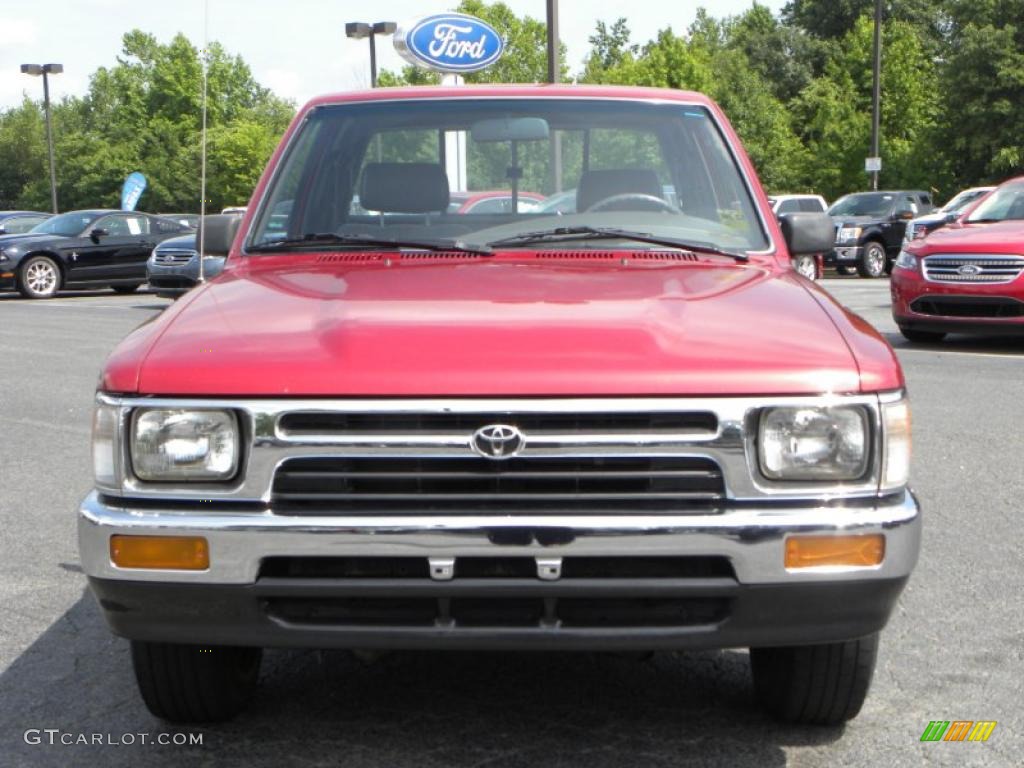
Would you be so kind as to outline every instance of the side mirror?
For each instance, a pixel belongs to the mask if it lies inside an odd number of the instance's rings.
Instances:
[[[944,221],[948,224],[952,223],[958,219],[960,215],[958,212],[952,211],[946,213],[944,217]]]
[[[831,250],[835,243],[835,226],[831,217],[823,213],[795,212],[780,215],[778,218],[782,233],[791,256],[819,254]]]
[[[240,214],[215,214],[206,216],[200,223],[196,238],[197,245],[202,234],[204,255],[225,256],[229,253],[242,219]]]
[[[101,237],[104,237],[109,235],[108,231],[102,228],[93,228],[89,234],[91,239],[94,243],[98,243]]]

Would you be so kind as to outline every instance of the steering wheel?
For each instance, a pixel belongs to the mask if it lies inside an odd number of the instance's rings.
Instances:
[[[629,192],[614,195],[598,200],[585,209],[585,212],[593,212],[616,208],[619,203],[640,203],[639,210],[648,210],[652,209],[672,213],[680,213],[679,209],[669,202],[655,195],[638,192]],[[619,210],[637,210],[637,208],[619,208]]]

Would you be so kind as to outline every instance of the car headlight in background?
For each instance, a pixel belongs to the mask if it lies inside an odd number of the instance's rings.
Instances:
[[[862,227],[849,227],[843,226],[838,231],[836,241],[842,243],[854,241],[854,242],[858,240],[862,232]]]
[[[918,267],[918,261],[914,256],[906,251],[901,250],[894,264],[894,268],[916,271]]]
[[[869,430],[866,412],[862,408],[853,406],[833,406],[829,407],[780,407],[768,409],[762,413],[759,428],[758,451],[761,470],[764,476],[772,480],[815,481],[852,481],[860,478],[867,472],[869,456]]]
[[[234,412],[226,410],[145,409],[135,412],[131,433],[131,456],[134,473],[140,480],[157,482],[178,481],[221,481],[230,479],[237,473],[240,449],[238,422]]]

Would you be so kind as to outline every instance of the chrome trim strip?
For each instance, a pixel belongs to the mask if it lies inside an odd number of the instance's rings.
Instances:
[[[268,512],[251,514],[215,510],[187,513],[182,511],[121,508],[105,505],[94,492],[81,503],[78,522],[79,550],[84,573],[93,577],[141,581],[254,584],[262,558],[277,556],[408,556],[428,558],[454,558],[472,556],[532,556],[540,559],[574,556],[623,556],[696,555],[729,557],[740,583],[788,583],[893,578],[909,575],[917,560],[922,524],[916,500],[907,492],[864,508],[836,507],[733,509],[714,515],[637,515],[493,516],[285,517]],[[116,568],[109,560],[109,536],[117,534],[203,535],[209,540],[210,570],[199,572]],[[794,534],[884,533],[887,551],[882,565],[870,568],[784,569],[785,537]],[[542,530],[554,528],[562,534],[559,544],[495,544],[488,533],[502,528]]]
[[[286,413],[320,411],[339,413],[507,413],[512,421],[516,413],[707,411],[717,414],[719,427],[715,434],[698,433],[528,434],[522,457],[576,456],[586,458],[626,455],[654,457],[677,456],[711,459],[722,470],[727,500],[755,500],[769,498],[808,500],[878,496],[884,435],[879,400],[899,399],[901,392],[863,395],[781,396],[702,398],[415,399],[395,400],[235,399],[97,396],[100,403],[120,408],[119,467],[123,470],[121,487],[111,495],[158,500],[192,500],[206,502],[215,499],[270,503],[274,475],[282,461],[295,457],[368,458],[386,456],[409,458],[446,457],[476,458],[471,445],[472,432],[400,435],[393,434],[309,435],[282,434],[279,420]],[[760,477],[755,443],[757,415],[762,409],[779,406],[839,406],[858,406],[864,409],[872,432],[869,470],[864,480],[845,483],[800,482],[772,482]],[[145,483],[132,476],[128,441],[131,412],[137,408],[227,408],[237,412],[243,435],[242,466],[238,480],[228,483]]]

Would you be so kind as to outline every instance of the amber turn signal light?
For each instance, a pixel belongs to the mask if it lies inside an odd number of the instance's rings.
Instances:
[[[885,537],[881,534],[862,535],[818,536],[792,536],[786,540],[785,551],[785,568],[790,569],[831,566],[868,567],[880,565],[885,557]]]
[[[113,564],[121,568],[190,570],[205,570],[209,568],[209,552],[207,539],[200,537],[150,536],[115,535],[110,537],[110,558]]]

